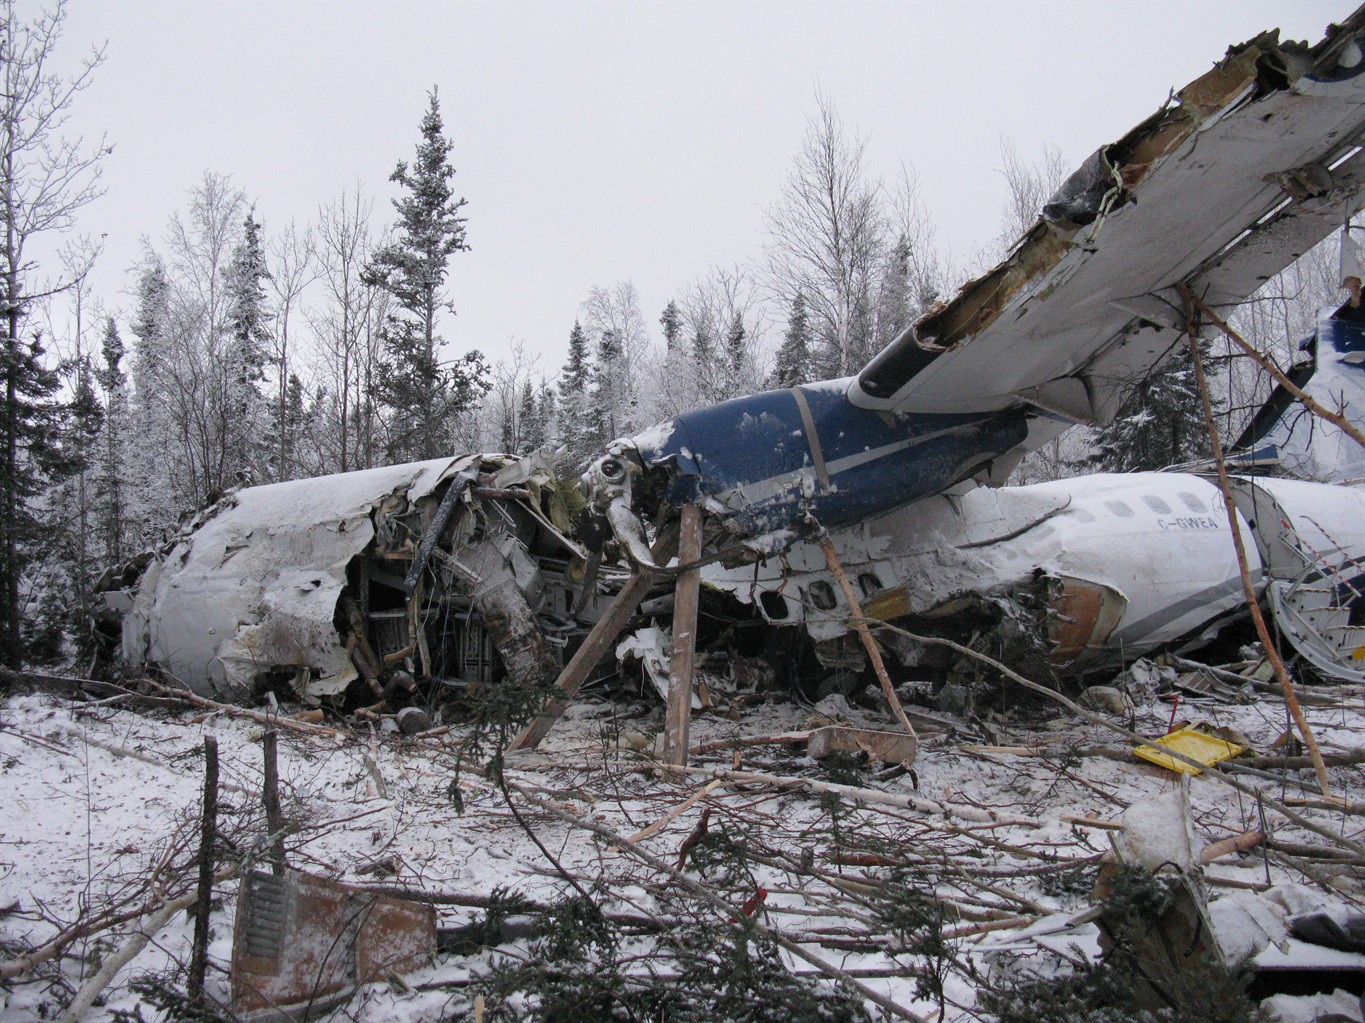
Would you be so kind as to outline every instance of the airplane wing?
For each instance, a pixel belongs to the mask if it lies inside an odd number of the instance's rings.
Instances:
[[[1183,302],[1176,289],[1183,283],[1212,308],[1234,306],[1358,210],[1365,200],[1365,11],[1363,6],[1315,46],[1280,42],[1274,31],[1231,49],[1223,60],[1122,138],[1098,151],[1066,183],[1004,261],[927,314],[873,359],[851,383],[847,399],[861,408],[913,413],[990,411],[1033,406],[1059,424],[1109,422],[1131,386],[1182,342]]]

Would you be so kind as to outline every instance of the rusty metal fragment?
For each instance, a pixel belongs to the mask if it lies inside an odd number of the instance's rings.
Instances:
[[[244,878],[238,904],[230,975],[234,1016],[246,1023],[298,1023],[319,1017],[351,997],[358,986],[416,970],[430,960],[436,950],[435,908],[366,891],[289,869],[281,876],[254,870]]]

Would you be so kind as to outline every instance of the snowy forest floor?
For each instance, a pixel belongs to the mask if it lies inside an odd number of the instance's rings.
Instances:
[[[785,1005],[772,1019],[856,1019],[907,1018],[986,1019],[978,998],[1022,958],[1045,972],[1098,953],[1094,924],[1045,933],[1084,911],[1115,822],[1130,805],[1179,788],[1175,774],[1140,760],[1114,732],[1050,706],[992,716],[988,736],[972,728],[923,736],[911,768],[811,760],[801,746],[743,745],[739,740],[809,728],[837,715],[858,725],[888,728],[890,719],[833,698],[814,710],[783,695],[749,696],[694,717],[690,768],[663,770],[640,748],[662,725],[661,706],[589,696],[572,706],[537,752],[508,758],[500,782],[461,758],[462,727],[428,738],[404,738],[390,721],[331,721],[337,734],[280,731],[279,768],[288,861],[297,869],[363,887],[402,888],[415,900],[435,901],[442,929],[480,920],[509,894],[561,908],[573,880],[611,923],[589,914],[575,939],[526,933],[469,954],[440,953],[430,965],[389,983],[364,986],[329,1018],[358,1021],[531,1018],[532,974],[638,992],[657,982],[685,986],[702,975],[719,1000],[728,984]],[[221,759],[219,868],[244,869],[263,858],[262,724],[233,715],[120,697],[88,700],[15,690],[0,705],[0,969],[75,926],[89,931],[58,955],[0,984],[0,1019],[55,1019],[149,909],[193,889],[206,735],[217,738]],[[1209,864],[1203,878],[1217,919],[1222,901],[1304,907],[1362,902],[1365,859],[1289,821],[1256,798],[1200,776],[1188,786],[1194,828],[1202,843],[1264,828],[1268,844]],[[1238,730],[1248,741],[1263,773],[1234,776],[1330,831],[1359,841],[1365,770],[1352,764],[1365,714],[1365,694],[1355,687],[1308,688],[1306,711],[1324,752],[1340,761],[1329,769],[1340,809],[1317,798],[1312,770],[1279,767],[1267,757],[1290,726],[1278,698],[1243,692],[1244,702],[1180,702],[1180,717]],[[183,983],[194,923],[180,911],[118,976],[82,1020],[181,1018],[152,995]],[[226,1007],[238,879],[219,884],[211,918],[207,996]],[[1172,711],[1151,678],[1129,687],[1137,704],[1131,729],[1152,738],[1166,732]],[[841,972],[854,1009],[841,1017],[831,974]],[[731,1019],[715,1007],[660,1018]],[[1223,947],[1240,940],[1231,924]],[[1076,823],[1090,816],[1112,827]]]

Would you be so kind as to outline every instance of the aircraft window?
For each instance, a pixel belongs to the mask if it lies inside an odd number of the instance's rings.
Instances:
[[[1198,513],[1206,513],[1208,509],[1204,503],[1195,495],[1188,492],[1179,492],[1178,496],[1190,511]]]
[[[782,621],[787,619],[789,612],[786,600],[781,594],[774,591],[763,591],[760,596],[760,600],[763,612],[769,621]]]
[[[1134,513],[1130,507],[1124,502],[1116,500],[1105,501],[1105,507],[1117,517],[1125,518],[1132,517]]]
[[[1089,511],[1083,508],[1074,508],[1069,512],[1077,521],[1084,522],[1091,522],[1095,521],[1095,516]]]
[[[869,597],[878,592],[883,588],[882,584],[878,576],[874,573],[860,573],[857,578],[859,586],[864,597]]]
[[[1142,499],[1145,504],[1152,510],[1163,515],[1170,514],[1172,510],[1170,506],[1163,500],[1158,497],[1148,495],[1144,495]]]
[[[823,580],[816,580],[810,584],[806,591],[807,600],[815,607],[821,610],[833,610],[838,604],[831,584]]]

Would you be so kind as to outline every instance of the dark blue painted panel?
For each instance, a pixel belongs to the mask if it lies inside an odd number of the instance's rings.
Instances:
[[[672,422],[672,432],[662,444],[651,445],[647,434],[636,444],[646,465],[673,467],[665,498],[675,506],[709,497],[718,498],[747,533],[756,534],[801,525],[808,510],[827,526],[847,525],[943,490],[1022,441],[1026,431],[1022,410],[986,415],[897,415],[856,408],[845,399],[845,388],[802,387],[829,476],[829,490],[820,488],[811,447],[798,403],[791,391],[772,391],[681,415]]]

